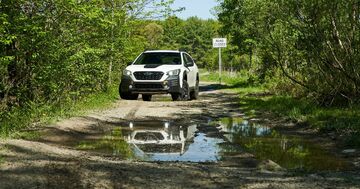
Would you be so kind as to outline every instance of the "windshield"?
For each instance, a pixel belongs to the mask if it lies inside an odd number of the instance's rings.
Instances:
[[[134,64],[139,65],[155,64],[160,65],[180,65],[181,63],[181,58],[180,53],[168,53],[161,52],[157,53],[144,53],[138,58]]]

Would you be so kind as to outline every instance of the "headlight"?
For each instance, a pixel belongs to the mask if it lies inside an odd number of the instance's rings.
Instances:
[[[123,75],[130,76],[131,76],[131,71],[125,69],[123,72]]]
[[[176,76],[180,74],[180,69],[175,69],[177,70],[172,70],[167,72],[167,75],[172,76]]]

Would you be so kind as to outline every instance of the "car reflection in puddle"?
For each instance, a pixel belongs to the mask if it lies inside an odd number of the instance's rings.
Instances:
[[[151,122],[130,122],[128,128],[123,128],[123,135],[126,141],[131,145],[136,158],[145,161],[176,161],[199,162],[219,161],[219,148],[218,144],[224,142],[222,139],[206,137],[204,133],[197,133],[197,124],[187,125],[167,121],[163,122],[159,122],[153,121]]]

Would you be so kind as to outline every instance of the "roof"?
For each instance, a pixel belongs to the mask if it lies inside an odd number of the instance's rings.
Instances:
[[[183,51],[175,50],[146,50],[145,53],[179,53]]]

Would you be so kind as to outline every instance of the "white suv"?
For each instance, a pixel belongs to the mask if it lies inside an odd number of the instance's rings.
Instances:
[[[140,54],[123,72],[121,83],[119,89],[120,97],[123,99],[132,100],[136,100],[141,93],[144,101],[151,101],[152,94],[163,94],[170,93],[174,101],[179,100],[189,100],[198,98],[199,88],[199,77],[198,68],[191,56],[185,52],[181,51],[159,50],[154,51],[146,51]]]

